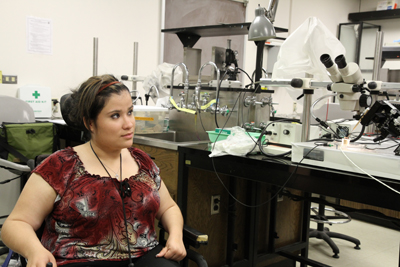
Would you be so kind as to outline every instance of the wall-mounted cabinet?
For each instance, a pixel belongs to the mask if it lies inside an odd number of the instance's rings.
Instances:
[[[197,73],[203,63],[206,62],[202,57],[203,50],[198,48],[193,48],[200,38],[211,37],[223,37],[228,36],[230,40],[233,37],[247,35],[251,24],[251,22],[245,22],[241,23],[225,24],[187,27],[173,28],[162,29],[161,32],[168,34],[176,34],[183,45],[184,55],[182,61],[188,66],[189,70],[195,70],[195,75],[189,75],[189,83],[196,83],[198,78]],[[222,69],[222,64],[225,60],[226,45],[218,47],[215,42],[214,44],[215,39],[209,41],[209,48],[212,52],[210,57],[207,57],[207,61],[211,60],[217,64],[218,68]],[[288,32],[288,29],[278,27],[274,27],[276,33],[284,33]],[[240,54],[238,50],[239,57],[238,55],[236,59],[240,62],[244,61],[242,57],[244,53]],[[211,73],[208,80],[213,80],[216,74]],[[286,38],[275,37],[274,40],[283,40]]]
[[[374,56],[375,48],[376,36],[376,32],[381,30],[381,26],[363,22],[355,22],[353,23],[343,23],[339,24],[338,38],[346,49],[346,60],[349,62],[354,62],[358,64],[364,75],[368,79],[372,78],[373,64],[373,60],[367,60]]]
[[[348,14],[348,19],[354,22],[348,23],[348,25],[355,24],[365,24],[367,25],[365,21],[385,20],[400,19],[400,9],[395,9],[393,10],[387,10],[375,11],[352,13]],[[363,30],[363,32],[369,33],[370,38],[366,41],[362,32],[362,41],[360,41],[360,52],[356,52],[355,54],[359,54],[358,58],[354,61],[360,64],[361,69],[369,69],[369,66],[372,66],[374,58],[374,53],[365,53],[365,51],[373,51],[375,48],[375,43],[376,41],[374,33],[374,29],[369,28],[368,31]],[[387,60],[394,61],[392,60],[398,61],[400,58],[400,46],[396,45],[385,44],[382,48],[381,68],[382,68]],[[398,64],[393,64],[393,61],[390,65],[384,65],[391,69],[399,69]],[[387,24],[389,23],[398,24],[398,21],[381,22]],[[382,26],[382,31],[385,32],[386,26]],[[389,31],[397,28],[389,27]],[[348,28],[347,30],[351,32]],[[387,38],[390,40],[390,37]],[[364,49],[362,48],[364,45]]]
[[[396,19],[400,18],[400,9],[395,9],[393,10],[389,10],[373,11],[365,12],[349,13],[348,18],[349,20],[354,22],[359,21],[377,20]]]
[[[243,23],[227,24],[215,25],[199,26],[191,27],[187,27],[168,29],[162,29],[161,32],[166,33],[172,33],[177,35],[181,41],[184,47],[193,47],[196,42],[202,37],[232,36],[233,35],[244,35],[248,34],[248,30],[250,26],[251,22],[247,22]],[[279,27],[275,27],[275,30],[277,33],[288,32],[288,29],[281,28]]]

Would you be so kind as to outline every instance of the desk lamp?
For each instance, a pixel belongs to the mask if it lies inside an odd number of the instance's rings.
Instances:
[[[265,40],[276,37],[274,26],[272,24],[275,14],[278,2],[278,0],[270,0],[269,6],[267,10],[259,5],[255,12],[256,17],[251,24],[249,28],[248,39],[250,41],[255,41],[257,48],[256,66],[255,77],[255,83],[259,82],[262,74],[262,70],[263,54],[265,44]],[[260,92],[260,89],[256,90]],[[266,16],[267,13],[268,19]]]

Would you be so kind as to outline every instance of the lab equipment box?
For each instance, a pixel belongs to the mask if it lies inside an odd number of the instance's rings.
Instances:
[[[341,171],[345,171],[364,174],[369,174],[375,176],[400,180],[399,174],[400,170],[399,158],[393,152],[394,148],[390,149],[383,149],[399,145],[392,141],[388,141],[380,145],[378,149],[372,144],[366,144],[354,142],[345,146],[338,142],[333,142],[331,146],[318,146],[313,142],[301,142],[292,144],[292,162],[332,169]]]
[[[151,106],[134,106],[133,110],[136,122],[136,126],[135,133],[139,134],[142,133],[159,133],[163,132],[164,125],[164,121],[167,117],[169,111],[167,108]]]
[[[385,0],[383,1],[378,1],[377,8],[376,10],[388,10],[397,9],[397,0]]]

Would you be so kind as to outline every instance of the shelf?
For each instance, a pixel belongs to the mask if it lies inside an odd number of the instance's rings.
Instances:
[[[376,20],[395,19],[400,18],[400,9],[392,9],[394,10],[389,10],[373,11],[365,12],[349,13],[348,18],[351,21],[359,21]]]
[[[382,60],[396,59],[400,59],[400,46],[396,47],[382,47]]]
[[[237,92],[254,92],[254,90],[242,88],[226,87],[220,87],[219,89],[220,91]],[[216,87],[202,86],[201,88],[202,92],[203,90],[208,91],[216,91]],[[274,90],[270,90],[270,89],[268,90],[261,90],[261,92],[256,91],[258,92],[256,93],[274,93]],[[184,90],[184,86],[177,85],[176,87],[174,84],[173,89],[175,89]],[[188,89],[191,90],[195,90],[196,85],[190,85]],[[167,85],[167,89],[170,89],[170,85]]]
[[[400,59],[400,46],[386,46],[382,47],[382,61],[397,59]],[[366,59],[372,60],[375,58],[373,57],[366,57]]]
[[[244,23],[229,24],[211,25],[204,26],[186,27],[180,28],[162,29],[161,32],[168,33],[177,34],[179,38],[185,47],[193,47],[196,42],[202,37],[212,37],[225,36],[240,35],[244,35],[248,34],[248,30],[250,26],[251,22],[246,22]],[[288,30],[280,27],[275,27],[276,33],[288,32]]]

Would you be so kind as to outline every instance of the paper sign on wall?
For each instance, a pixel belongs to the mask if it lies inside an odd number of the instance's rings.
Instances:
[[[51,88],[45,87],[32,85],[28,85],[22,87],[18,89],[18,97],[28,103],[33,108],[34,112],[35,118],[51,118],[52,114]]]
[[[27,19],[27,52],[31,53],[42,54],[52,55],[52,19],[37,18],[29,16]]]

